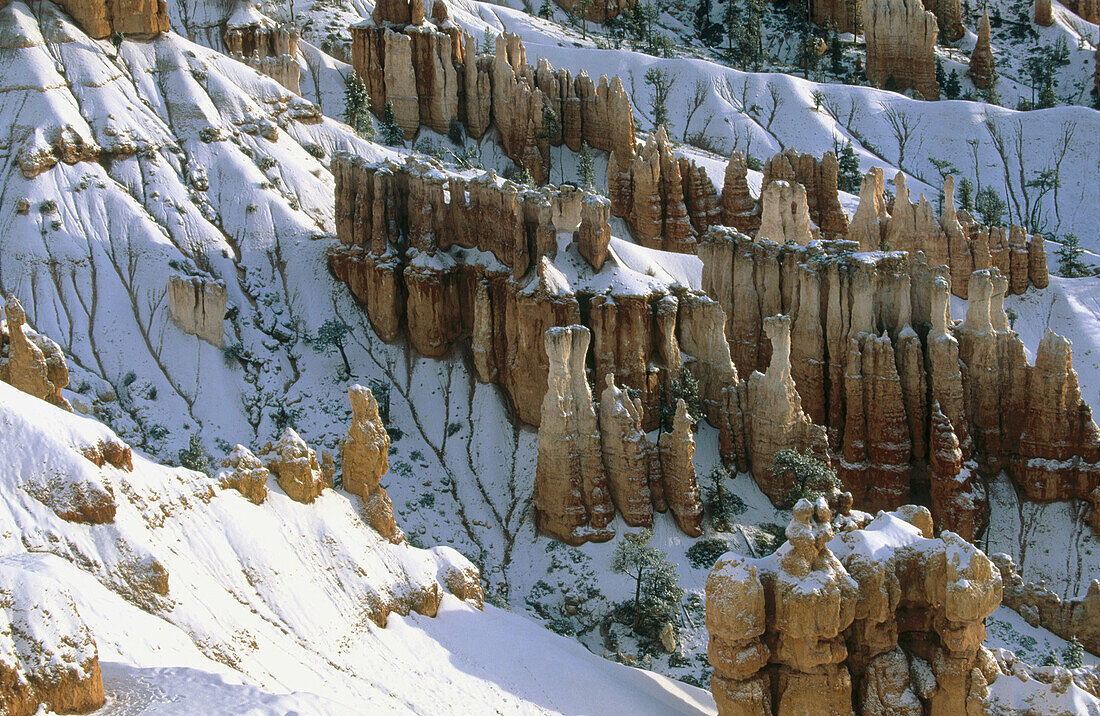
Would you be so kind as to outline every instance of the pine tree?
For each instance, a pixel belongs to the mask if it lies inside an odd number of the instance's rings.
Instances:
[[[979,191],[975,198],[975,208],[982,217],[983,223],[989,226],[1001,226],[1003,215],[1007,207],[1005,202],[992,187],[987,186]]]
[[[956,194],[958,202],[959,208],[969,212],[973,210],[972,200],[973,184],[968,178],[964,177],[958,182]]]
[[[351,375],[351,367],[345,351],[351,327],[339,319],[334,318],[327,320],[318,327],[317,334],[313,342],[314,350],[319,352],[335,348],[341,357],[347,374]]]
[[[859,170],[860,166],[859,160],[855,152],[850,139],[841,150],[838,159],[838,188],[844,192],[854,193],[859,190],[861,181]]]
[[[819,496],[839,491],[842,487],[835,470],[829,464],[808,453],[800,453],[795,450],[787,449],[775,453],[772,469],[773,476],[782,476],[782,481],[792,485],[782,498],[779,504],[785,508],[790,509],[801,499],[815,500]]]
[[[635,580],[635,593],[633,601],[634,620],[633,627],[636,632],[649,634],[655,636],[663,624],[673,621],[679,613],[683,592],[679,585],[675,566],[668,559],[666,554],[650,544],[652,533],[647,529],[635,534],[625,534],[617,544],[611,566],[613,572],[631,577]]]
[[[711,22],[710,17],[712,9],[712,0],[698,0],[694,15],[694,27],[696,35],[699,39],[704,40]]]
[[[579,170],[584,188],[591,190],[595,189],[595,174],[593,162],[588,143],[583,140],[578,157]]]
[[[190,436],[188,448],[178,451],[178,459],[181,466],[188,469],[209,474],[211,467],[210,457],[202,447],[201,438],[196,432]]]
[[[392,101],[387,100],[384,107],[380,130],[381,139],[384,144],[391,146],[404,146],[404,135],[403,131],[397,122],[395,113]]]
[[[1063,236],[1061,244],[1056,253],[1058,264],[1058,275],[1068,278],[1078,278],[1088,275],[1088,270],[1081,258],[1083,252],[1077,236],[1071,233]]]
[[[842,75],[844,71],[843,62],[843,49],[835,23],[829,23],[831,26],[829,33],[829,50],[831,66],[830,65],[831,72],[835,75]]]
[[[935,64],[935,78],[938,86],[942,87],[946,84],[947,76],[940,59],[936,57]]]
[[[1040,93],[1037,108],[1040,109],[1044,109],[1051,108],[1057,105],[1057,97],[1052,84],[1047,84]]]
[[[699,394],[699,384],[690,370],[685,365],[682,369],[679,377],[670,381],[667,389],[662,394],[659,408],[661,420],[665,430],[672,431],[678,401],[682,399],[686,405],[688,413],[693,423],[697,423],[703,416],[702,404]]]
[[[1080,668],[1083,664],[1084,656],[1084,647],[1074,634],[1070,643],[1062,650],[1062,665],[1070,669]]]
[[[375,135],[375,129],[369,111],[370,99],[365,84],[353,70],[345,79],[345,105],[344,116],[345,122],[349,125],[361,136],[367,139],[373,139]]]
[[[538,11],[538,16],[547,20],[553,19],[554,14],[551,0],[543,0]]]
[[[946,81],[943,86],[945,94],[948,99],[957,99],[960,95],[961,91],[961,87],[958,73],[956,69],[952,69],[948,76]]]

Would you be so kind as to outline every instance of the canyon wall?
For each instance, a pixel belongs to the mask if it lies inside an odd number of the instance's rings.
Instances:
[[[1051,334],[1040,343],[1034,367],[1027,364],[1022,343],[1009,326],[1002,301],[1011,284],[996,268],[981,269],[968,276],[970,303],[966,322],[955,326],[949,316],[950,273],[946,266],[931,268],[923,252],[855,254],[853,242],[835,242],[808,247],[754,241],[730,228],[713,228],[697,247],[704,265],[703,288],[724,311],[729,352],[739,374],[778,370],[788,364],[800,411],[816,426],[824,426],[832,452],[839,455],[838,474],[860,507],[890,509],[919,495],[929,495],[938,520],[970,539],[984,523],[985,495],[961,464],[970,458],[983,475],[1006,469],[1031,500],[1085,498],[1100,482],[1100,439],[1089,409],[1080,396],[1066,341]],[[753,448],[757,422],[773,420],[766,411],[796,414],[794,399],[753,400],[752,377],[743,407],[752,473],[773,501],[790,486],[770,480],[769,452]],[[774,325],[776,314],[789,315],[791,341]],[[776,334],[789,360],[773,361]]]
[[[297,61],[299,34],[298,28],[290,24],[267,26],[256,22],[245,25],[228,25],[223,39],[229,54],[236,59],[247,64],[263,74],[273,78],[284,87],[296,94],[300,94],[300,66]]]
[[[106,39],[115,34],[138,39],[147,39],[170,30],[166,0],[61,0],[60,4],[73,18],[86,34],[95,39]]]
[[[671,367],[679,371],[681,359],[677,338],[686,315],[704,311],[713,302],[698,294],[679,301],[670,290],[643,279],[610,282],[596,274],[634,275],[617,262],[607,266],[610,235],[607,201],[570,187],[529,190],[486,173],[470,179],[445,174],[414,160],[402,165],[371,165],[350,157],[336,157],[333,164],[337,185],[337,227],[341,245],[330,250],[330,269],[361,300],[380,338],[390,342],[405,334],[418,354],[438,357],[448,354],[459,337],[469,346],[478,380],[501,384],[520,421],[537,426],[549,369],[542,338],[549,327],[582,324],[591,329],[596,376],[613,373],[623,387],[639,391],[644,429],[655,430],[661,393]],[[569,280],[549,259],[557,255],[563,237],[579,274]]]
[[[633,152],[634,136],[633,108],[619,78],[602,77],[595,83],[584,71],[577,77],[540,59],[535,68],[527,63],[525,48],[518,37],[508,32],[496,37],[495,55],[478,55],[475,40],[448,18],[444,3],[433,3],[433,16],[425,19],[421,9],[418,20],[382,4],[373,22],[352,26],[352,65],[367,87],[373,112],[380,117],[387,102],[392,103],[396,118],[407,139],[412,139],[421,125],[446,135],[454,121],[463,123],[469,136],[480,139],[491,126],[497,128],[505,154],[529,172],[539,185],[550,179],[551,147],[565,145],[576,152],[584,141],[595,150]]]
[[[633,9],[636,0],[589,0],[586,5],[576,0],[555,0],[556,4],[568,13],[578,13],[583,12],[583,16],[590,22],[601,24]]]
[[[1047,281],[1040,239],[1025,240],[1019,229],[977,229],[958,220],[948,183],[944,214],[936,220],[929,203],[911,204],[902,179],[892,215],[867,190],[851,232],[905,249],[860,253],[854,240],[782,244],[713,225],[695,247],[703,264],[702,295],[679,286],[642,282],[611,253],[606,202],[571,188],[524,189],[486,173],[470,179],[446,174],[423,162],[375,165],[342,155],[335,160],[339,246],[330,251],[330,268],[362,302],[380,337],[390,342],[405,334],[416,352],[438,357],[467,344],[478,380],[501,384],[520,422],[539,425],[550,367],[542,336],[551,327],[582,325],[591,331],[593,377],[610,375],[638,396],[629,400],[644,431],[656,429],[661,399],[683,365],[698,378],[705,417],[719,432],[723,460],[750,471],[773,501],[789,490],[791,477],[770,474],[774,453],[791,448],[838,458],[838,474],[861,507],[890,509],[915,498],[928,499],[944,526],[971,538],[985,523],[985,495],[970,473],[1007,470],[1032,500],[1082,499],[1100,484],[1100,437],[1077,387],[1066,341],[1052,336],[1044,340],[1031,367],[1004,313],[1003,296]],[[646,519],[641,487],[662,484],[636,471],[611,483],[623,498],[622,512],[639,524]],[[949,316],[949,291],[964,277],[971,303],[966,322],[955,326]],[[882,175],[871,174],[864,185],[876,189]],[[1027,402],[1028,393],[1046,398]]]
[[[894,513],[882,513],[863,528],[835,535],[829,508],[821,498],[816,504],[803,499],[795,505],[785,544],[774,555],[754,560],[727,552],[714,567],[706,581],[706,621],[710,639],[707,655],[714,670],[710,686],[721,716],[799,713],[947,715],[984,713],[989,684],[1001,675],[993,656],[981,645],[986,635],[984,621],[1001,602],[1002,582],[998,570],[983,553],[948,530],[933,540],[931,520],[925,508],[907,508]]]
[[[677,402],[672,431],[661,434],[657,446],[649,441],[642,427],[640,402],[614,385],[614,376],[608,373],[597,417],[587,373],[588,352],[593,332],[580,324],[547,329],[544,340],[549,367],[538,432],[538,454],[533,497],[539,531],[573,545],[610,540],[616,532],[609,526],[618,511],[629,526],[653,526],[653,511],[670,511],[681,531],[695,538],[702,534],[703,508],[693,462],[695,447],[692,424],[683,399]]]
[[[866,77],[873,85],[902,91],[912,89],[928,100],[938,100],[940,89],[936,80],[934,51],[938,30],[937,15],[925,10],[920,0],[865,0],[861,7],[862,20],[867,49]]]

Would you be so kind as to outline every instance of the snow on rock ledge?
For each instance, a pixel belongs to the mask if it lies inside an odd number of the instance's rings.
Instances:
[[[23,570],[17,558],[0,558],[0,705],[7,716],[25,716],[38,712],[41,705],[56,713],[85,713],[102,707],[105,697],[96,644],[88,627],[82,620],[70,592],[58,582]]]

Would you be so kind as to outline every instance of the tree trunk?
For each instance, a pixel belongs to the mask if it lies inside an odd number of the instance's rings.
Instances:
[[[634,600],[634,619],[633,630],[637,632],[640,622],[640,614],[639,610],[640,594],[640,588],[643,575],[643,570],[640,570],[636,582],[636,592]]]

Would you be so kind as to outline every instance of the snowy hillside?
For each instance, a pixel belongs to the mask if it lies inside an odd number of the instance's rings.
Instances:
[[[380,712],[589,712],[627,713],[714,712],[710,693],[652,672],[707,685],[706,639],[701,602],[707,568],[693,565],[686,552],[692,544],[667,516],[657,516],[653,542],[675,562],[688,597],[680,650],[621,666],[646,650],[624,633],[601,634],[600,617],[633,593],[628,579],[611,571],[613,544],[568,547],[536,534],[531,507],[537,432],[513,423],[496,387],[477,382],[463,356],[429,360],[378,339],[356,301],[327,273],[326,251],[335,241],[332,155],[344,149],[373,159],[404,152],[359,139],[342,121],[345,63],[318,49],[330,34],[346,40],[348,24],[370,17],[371,3],[293,3],[293,15],[304,27],[299,51],[302,97],[226,55],[221,29],[237,2],[169,0],[173,32],[148,41],[91,40],[55,4],[12,1],[0,11],[0,291],[19,296],[33,326],[62,345],[72,376],[66,396],[83,417],[69,416],[0,384],[0,494],[0,565],[66,586],[96,642],[109,700],[105,713],[132,713],[156,698],[164,712],[345,712],[367,706]],[[970,101],[923,102],[871,88],[807,81],[787,74],[742,72],[701,57],[658,58],[628,49],[609,50],[514,6],[459,0],[448,4],[456,21],[477,37],[508,30],[524,38],[530,63],[541,57],[576,72],[620,74],[631,95],[640,131],[654,126],[643,74],[656,65],[675,78],[669,104],[674,139],[700,133],[714,153],[683,143],[676,151],[699,161],[719,187],[729,150],[763,160],[787,147],[819,155],[851,140],[862,165],[907,173],[911,192],[934,198],[942,182],[932,159],[950,160],[960,175],[1007,195],[1010,220],[1029,213],[1051,234],[1076,233],[1085,247],[1100,253],[1100,112],[1076,105],[1023,113]],[[384,544],[360,519],[354,497],[330,489],[313,506],[294,503],[273,486],[270,500],[259,508],[200,474],[172,467],[193,436],[217,459],[238,443],[257,447],[291,425],[314,447],[335,452],[351,414],[346,388],[353,382],[390,386],[391,470],[383,480],[412,547]],[[1100,571],[1100,543],[1084,523],[1084,504],[1023,505],[1006,480],[992,491],[993,515],[983,550],[1012,553],[1027,579],[1042,579],[1063,596],[1077,595]],[[1047,328],[1071,338],[1084,400],[1100,407],[1100,279],[1052,279],[1050,287],[1008,299],[1031,357]],[[407,581],[435,583],[437,566],[463,556],[479,568],[487,603],[483,611],[446,594],[436,617],[391,615],[384,630],[369,622],[364,604]],[[167,284],[171,275],[224,280],[229,297],[223,349],[183,333],[169,318]],[[31,494],[53,469],[112,489],[119,506],[115,526],[65,523]],[[704,534],[746,555],[775,548],[787,520],[744,473],[731,484],[746,505],[737,532]],[[987,643],[1039,657],[1066,644],[1045,630],[1032,630],[1010,611]],[[75,449],[112,436],[106,425],[135,450],[133,473],[94,467]],[[350,324],[347,377],[339,354],[316,344],[318,329],[330,318]],[[1024,198],[1029,181],[1057,163],[1061,182],[1032,213]],[[719,463],[717,433],[703,426],[694,459],[701,482]],[[167,571],[168,594],[143,591],[140,580],[152,563]],[[511,164],[489,138],[482,143],[481,162],[501,173]],[[912,118],[913,132],[900,143],[886,113]],[[1081,34],[1058,8],[1054,35]],[[1082,49],[1066,77],[1065,90],[1087,69]],[[576,157],[565,151],[565,179],[578,178]],[[285,2],[255,10],[283,21]],[[596,152],[597,185],[603,186],[607,159]],[[1022,93],[1007,70],[1002,94]],[[1004,157],[993,146],[998,132],[1007,141]]]
[[[423,550],[385,543],[359,519],[353,499],[330,490],[310,506],[291,501],[273,485],[266,503],[259,507],[202,475],[180,468],[167,468],[134,455],[132,472],[91,463],[79,450],[116,438],[97,422],[68,414],[0,383],[0,449],[7,458],[0,473],[2,544],[6,589],[20,590],[32,575],[67,591],[97,646],[108,700],[105,713],[132,713],[143,707],[162,713],[239,713],[247,705],[265,712],[345,713],[367,707],[372,713],[505,710],[516,712],[578,712],[596,691],[613,712],[704,713],[714,710],[708,693],[606,661],[518,616],[488,606],[485,612],[448,594],[434,618],[406,612],[414,591],[431,586],[448,571],[469,564],[448,547]],[[80,494],[89,489],[105,489],[118,505],[113,524],[84,526],[57,518],[57,495]],[[398,608],[382,629],[369,619],[381,602]],[[555,688],[563,677],[575,686],[572,691]],[[50,494],[49,507],[31,495]]]

